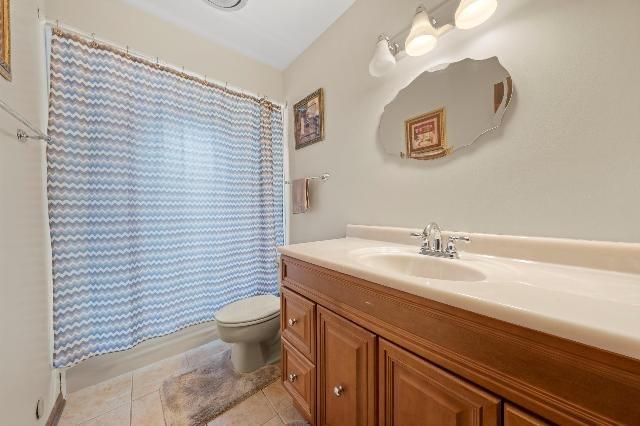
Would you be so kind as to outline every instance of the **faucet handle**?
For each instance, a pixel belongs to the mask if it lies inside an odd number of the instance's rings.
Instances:
[[[413,238],[422,240],[422,244],[420,252],[423,254],[427,254],[431,249],[431,245],[429,239],[429,235],[423,231],[419,233],[413,232],[409,234]]]
[[[456,246],[456,241],[462,241],[467,243],[471,242],[471,237],[464,235],[454,235],[449,235],[446,251],[451,257],[457,258],[458,254]]]
[[[467,243],[471,242],[471,238],[469,236],[465,235],[455,235],[455,234],[449,236],[449,242],[460,241],[466,242]]]

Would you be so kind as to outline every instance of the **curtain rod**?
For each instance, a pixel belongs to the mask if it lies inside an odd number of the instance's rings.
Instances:
[[[222,91],[227,94],[241,98],[247,99],[258,103],[265,102],[271,105],[272,109],[277,110],[284,109],[282,104],[269,100],[266,95],[262,96],[234,87],[230,87],[227,81],[223,83],[219,81],[208,79],[207,75],[203,75],[192,72],[186,72],[183,67],[178,67],[169,63],[160,61],[159,57],[152,58],[141,52],[130,49],[128,46],[124,48],[117,44],[107,40],[96,38],[95,33],[89,34],[83,31],[62,24],[58,21],[53,22],[46,19],[46,23],[54,33],[60,36],[65,37],[90,47],[105,50],[123,57],[130,60],[158,69],[188,80],[194,81],[203,85]]]

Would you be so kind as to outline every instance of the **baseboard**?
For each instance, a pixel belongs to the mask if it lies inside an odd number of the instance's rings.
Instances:
[[[57,426],[58,423],[62,415],[63,410],[66,403],[66,401],[63,396],[62,392],[60,392],[57,398],[48,418],[44,426]]]
[[[218,335],[215,320],[189,327],[168,335],[148,340],[131,349],[125,351],[97,356],[86,360],[77,365],[66,370],[66,385],[67,393],[71,393],[81,389],[104,381],[172,356],[179,354],[217,339]]]

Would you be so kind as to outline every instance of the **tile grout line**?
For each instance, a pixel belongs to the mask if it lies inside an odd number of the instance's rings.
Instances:
[[[89,418],[84,420],[79,423],[76,424],[76,426],[80,426],[107,414],[108,414],[121,408],[126,404],[126,402],[102,413]]]
[[[275,406],[271,401],[270,399],[264,391],[264,388],[261,392],[268,402],[276,414],[275,418],[276,417],[278,417],[281,421],[284,425],[285,424],[284,420]],[[269,421],[273,419],[272,417]]]
[[[142,399],[143,398],[155,392],[157,392],[159,391],[159,387],[158,389],[154,389],[148,392],[141,395],[136,396],[134,399],[132,394],[132,402],[136,400]]]

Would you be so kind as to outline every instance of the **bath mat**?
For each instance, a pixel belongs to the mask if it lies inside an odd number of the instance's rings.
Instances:
[[[202,426],[227,410],[258,392],[280,377],[280,370],[279,363],[271,364],[249,373],[242,374],[234,371],[231,362],[231,349],[213,356],[208,364],[200,368],[166,380],[160,390],[166,424],[170,426]]]

